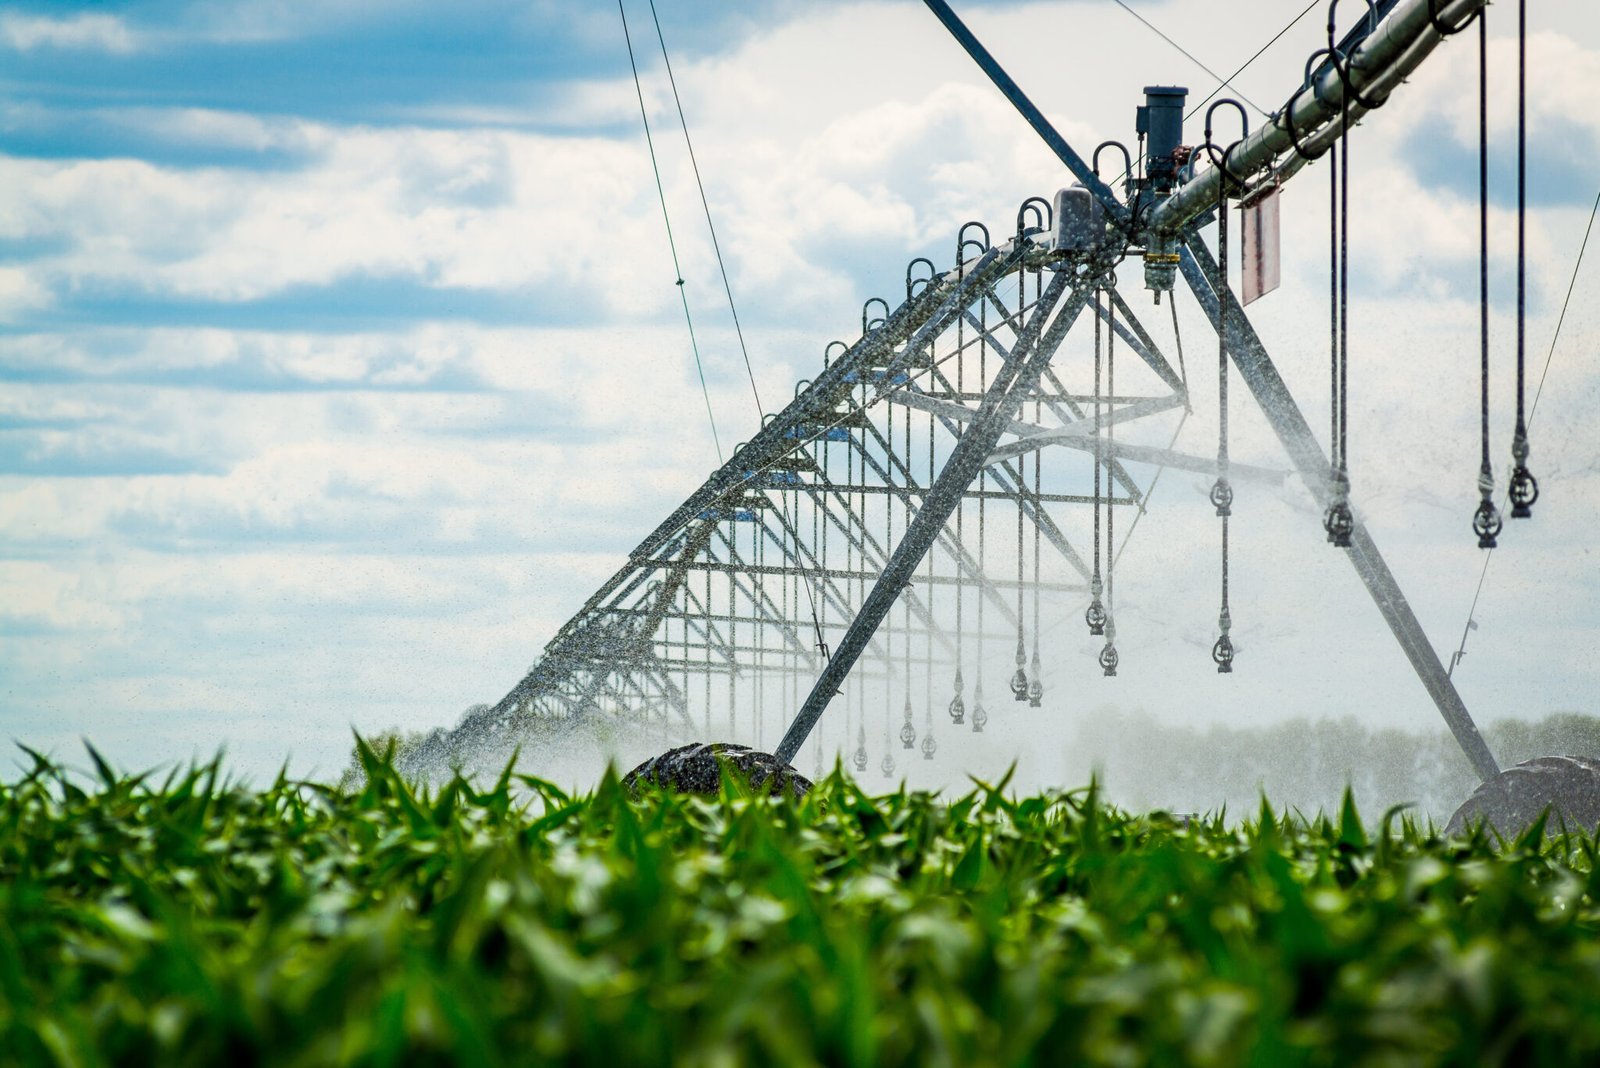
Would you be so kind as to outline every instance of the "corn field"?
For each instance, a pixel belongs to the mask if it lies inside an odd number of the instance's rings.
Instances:
[[[121,774],[96,754],[86,775],[34,753],[0,790],[0,1061],[9,1064],[594,1064],[598,1065],[1445,1064],[1593,1063],[1600,1054],[1600,889],[1595,840],[1578,833],[1449,839],[1397,811],[1364,822],[1350,798],[1334,817],[1289,818],[1265,806],[1244,824],[1117,811],[1090,790],[1016,798],[1001,781],[950,800],[908,791],[873,797],[837,770],[801,801],[757,797],[729,782],[718,798],[628,794],[613,775],[582,797],[509,771],[493,783],[411,787],[384,756],[361,745],[362,782],[342,788],[284,779],[260,789],[230,781],[216,762],[155,776]]]

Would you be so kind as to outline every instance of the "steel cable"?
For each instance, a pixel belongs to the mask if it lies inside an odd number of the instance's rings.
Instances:
[[[627,49],[641,112],[651,163],[667,233],[677,287],[685,316],[700,382],[719,462],[725,462],[717,430],[700,352],[686,295],[684,281],[672,229],[661,176],[651,133],[635,56],[627,23],[623,0],[618,0]]]

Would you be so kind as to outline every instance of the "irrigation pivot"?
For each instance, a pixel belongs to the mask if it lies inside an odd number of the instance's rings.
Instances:
[[[924,2],[1061,161],[1073,181],[1050,198],[1030,197],[1000,233],[974,221],[959,229],[949,263],[913,260],[896,299],[868,301],[856,340],[828,344],[820,369],[631,553],[628,560],[559,631],[529,673],[500,701],[469,716],[448,739],[458,749],[517,735],[533,722],[617,721],[659,727],[663,740],[718,736],[773,752],[784,763],[846,754],[859,772],[876,762],[893,776],[895,741],[929,759],[951,750],[951,732],[981,731],[1005,694],[1038,708],[1058,680],[1041,621],[1081,615],[1091,635],[1104,638],[1098,664],[1108,676],[1118,670],[1114,562],[1161,471],[1169,467],[1210,475],[1221,529],[1221,589],[1214,658],[1218,672],[1234,670],[1226,567],[1234,484],[1287,475],[1229,459],[1228,382],[1236,377],[1274,430],[1293,468],[1325,511],[1328,540],[1346,555],[1480,779],[1494,780],[1500,771],[1371,535],[1348,505],[1354,484],[1345,460],[1342,397],[1347,382],[1346,203],[1339,198],[1353,123],[1383,102],[1449,36],[1481,17],[1484,0],[1382,0],[1368,5],[1341,37],[1330,4],[1326,39],[1284,105],[1253,131],[1242,104],[1211,102],[1201,143],[1184,133],[1187,89],[1152,85],[1136,114],[1137,153],[1109,141],[1084,158],[1058,133],[943,0]],[[1332,458],[1324,451],[1225,277],[1231,204],[1256,205],[1321,154],[1330,153]],[[1135,256],[1157,307],[1186,288],[1216,330],[1220,436],[1214,456],[1175,451],[1163,433],[1191,407],[1188,377],[1133,309],[1115,268]],[[1524,516],[1536,497],[1520,413],[1512,494]],[[1099,164],[1110,149],[1126,168],[1108,183]],[[1215,253],[1199,230],[1220,220]],[[1245,254],[1262,257],[1258,220]],[[1234,138],[1230,105],[1245,122]]]

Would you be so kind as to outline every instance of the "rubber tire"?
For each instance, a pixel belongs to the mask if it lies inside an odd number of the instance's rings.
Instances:
[[[1448,834],[1463,834],[1470,823],[1485,821],[1506,838],[1522,834],[1548,806],[1550,813],[1546,828],[1548,834],[1560,833],[1564,822],[1565,828],[1593,833],[1600,822],[1600,760],[1579,756],[1549,756],[1527,760],[1503,771],[1497,776],[1484,782],[1454,813],[1445,829]]]
[[[623,786],[635,795],[647,783],[673,792],[715,796],[721,789],[721,768],[725,766],[757,791],[763,791],[770,796],[778,796],[786,792],[797,799],[806,795],[814,784],[776,756],[733,743],[691,743],[647,760],[628,773],[623,780]]]

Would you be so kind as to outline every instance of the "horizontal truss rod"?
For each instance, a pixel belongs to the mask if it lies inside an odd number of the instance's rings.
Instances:
[[[902,587],[913,588],[918,585],[960,586],[971,588],[987,585],[999,589],[1014,589],[1020,586],[1026,589],[1039,589],[1055,592],[1083,592],[1088,588],[1081,584],[1069,583],[1024,581],[1020,583],[1013,579],[966,580],[955,576],[937,574],[930,576],[920,572]],[[688,570],[704,572],[780,576],[790,577],[805,574],[797,570],[771,565],[757,565],[711,561],[698,561],[687,566]],[[830,569],[830,577],[837,578],[876,581],[881,575],[882,571]],[[798,623],[810,624],[806,620],[782,621],[774,618],[769,621],[775,626],[792,626]]]
[[[1046,503],[1091,504],[1097,499],[1091,494],[1067,494],[1042,492],[1036,495],[1030,489],[1025,496],[1028,501],[1035,500]],[[974,489],[966,492],[962,499],[969,501],[983,500],[1017,504],[1019,493],[999,490],[983,491]],[[897,486],[891,488],[876,484],[848,486],[842,485],[838,487],[842,492],[859,494],[905,496],[905,487]],[[1125,505],[1137,505],[1140,500],[1130,497],[1108,497],[1103,495],[1099,499],[1102,504]],[[1263,468],[1258,470],[1281,481],[1286,473]],[[1072,441],[1055,442],[1074,448],[1083,447]],[[1168,466],[1178,466],[1169,462],[1153,460],[1149,462],[1166,462]],[[1213,459],[1212,468],[1216,465]]]

